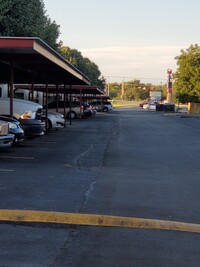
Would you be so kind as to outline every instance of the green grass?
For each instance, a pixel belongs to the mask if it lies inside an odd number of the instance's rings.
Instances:
[[[113,100],[113,107],[137,107],[139,106],[139,102],[135,101],[129,101],[117,100]]]

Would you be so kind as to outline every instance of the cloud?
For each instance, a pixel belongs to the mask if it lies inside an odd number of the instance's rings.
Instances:
[[[176,62],[175,57],[180,55],[180,51],[185,47],[177,46],[113,46],[109,47],[105,47],[85,49],[79,49],[84,57],[88,57],[89,59],[97,64],[103,76],[116,77],[131,77],[143,80],[148,79],[148,82],[152,81],[153,79],[158,82],[166,79],[167,74],[167,69],[172,68],[174,72],[176,69]]]

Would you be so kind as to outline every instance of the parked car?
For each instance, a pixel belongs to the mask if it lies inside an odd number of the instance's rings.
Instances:
[[[156,104],[157,106],[158,102],[147,102],[149,103],[145,103],[143,106],[143,109],[150,110],[154,110],[155,112],[156,108]]]
[[[142,108],[144,107],[142,106],[146,103],[143,102],[141,103],[139,103],[139,107]]]
[[[149,105],[148,109],[150,110],[154,110],[155,112],[157,103],[153,102],[151,103],[149,103]]]
[[[24,140],[24,135],[25,137],[24,131],[19,121],[15,119],[8,116],[4,116],[0,115],[0,120],[8,123],[9,129],[9,133],[14,135],[14,144],[17,145],[23,142]]]
[[[148,103],[144,103],[142,108],[146,110],[149,108],[149,103],[147,102]]]
[[[144,105],[148,104],[148,102],[141,102],[140,104],[139,102],[139,107],[142,108],[143,108]]]
[[[48,111],[47,116],[48,120],[47,118],[47,130],[62,128],[65,126],[65,121],[64,116],[60,113],[52,111]],[[43,110],[42,119],[44,121],[46,121],[46,110]]]
[[[77,101],[72,101],[71,104],[71,109],[70,107],[70,103],[71,102],[67,101],[65,103],[65,114],[67,119],[69,119],[71,116],[71,119],[79,118],[83,116],[83,106]],[[51,101],[53,102],[48,103],[47,107],[49,108],[47,109],[55,112],[58,112],[64,115],[64,101],[58,101],[58,103],[55,101]],[[57,107],[57,103],[58,105],[58,110]],[[46,108],[45,106],[44,109]]]
[[[41,121],[42,107],[42,106],[37,103],[30,101],[19,99],[15,99],[14,97],[13,102],[13,117],[20,121],[21,124],[24,130],[25,136],[39,136],[44,134],[45,127],[45,123]],[[8,98],[0,98],[0,114],[9,115],[10,113],[10,99]]]
[[[97,113],[94,112],[94,109],[89,103],[85,102],[80,105],[83,107],[83,117],[89,117]]]
[[[93,101],[90,103],[97,111],[106,112],[111,111],[113,110],[113,106],[111,102],[107,101]]]
[[[164,106],[164,110],[166,113],[169,112],[175,112],[175,104],[171,103],[165,103]]]
[[[14,140],[14,136],[15,137],[13,134],[9,134],[9,127],[8,123],[0,120],[0,150],[7,149],[11,148],[13,144]]]

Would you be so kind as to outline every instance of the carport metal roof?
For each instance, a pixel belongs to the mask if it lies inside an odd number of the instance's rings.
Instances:
[[[102,95],[105,93],[100,88],[96,86],[80,85],[70,85],[72,86],[66,85],[67,86],[61,85],[56,85],[58,86],[52,85],[47,85],[49,86],[43,85],[33,85],[33,86],[29,84],[25,85],[26,84],[21,85],[18,84],[14,85],[15,90],[16,89],[25,89],[29,90],[33,89],[35,91],[45,92],[47,87],[48,87],[48,93],[65,93],[70,94],[68,93],[75,94],[79,94],[96,95]]]
[[[0,83],[9,83],[11,78],[11,69],[13,73],[13,83],[28,84],[26,83],[35,84],[56,84],[79,85],[90,85],[91,81],[81,72],[76,68],[68,62],[60,55],[54,50],[45,43],[39,38],[35,37],[0,37],[0,68],[1,72],[0,79]]]

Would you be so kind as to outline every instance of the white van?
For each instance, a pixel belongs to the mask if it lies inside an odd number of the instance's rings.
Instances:
[[[25,136],[39,136],[44,134],[45,127],[45,123],[41,121],[42,107],[40,104],[30,101],[19,99],[14,98],[13,101],[13,117],[19,120],[20,121],[25,133]],[[10,114],[10,98],[0,98],[0,115],[4,115],[9,116]]]

